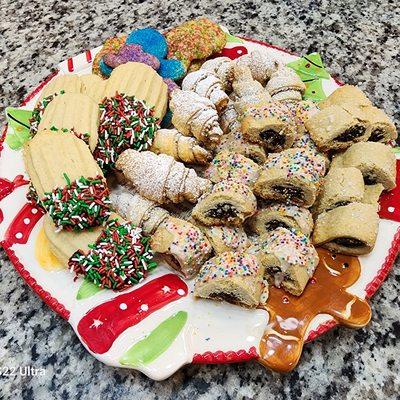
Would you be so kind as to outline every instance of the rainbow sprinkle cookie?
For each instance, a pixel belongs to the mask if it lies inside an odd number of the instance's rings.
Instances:
[[[256,257],[250,254],[234,252],[225,252],[211,259],[205,263],[195,281],[194,294],[198,297],[216,299],[221,300],[250,307],[254,307],[258,305],[263,287],[262,281],[264,269],[260,266]]]
[[[103,75],[100,69],[100,63],[102,60],[104,55],[111,53],[116,53],[125,43],[126,39],[126,35],[119,37],[112,37],[106,40],[103,45],[101,49],[96,55],[93,62],[92,67],[92,73],[100,76],[106,79],[108,75]]]
[[[141,151],[147,150],[152,143],[156,130],[160,128],[154,115],[154,108],[150,108],[142,101],[132,96],[117,93],[115,97],[109,98],[105,98],[99,106],[101,113],[98,133],[99,135],[97,146],[93,154],[100,167],[105,171],[114,168],[115,163],[119,154],[129,148]]]
[[[247,185],[252,186],[258,178],[259,172],[259,166],[253,161],[238,153],[227,151],[229,150],[223,150],[217,154],[206,171],[205,176],[215,183],[227,179],[237,180]]]
[[[180,60],[183,64],[186,71],[193,60],[204,59],[221,50],[226,45],[226,36],[218,24],[206,18],[199,18],[194,20],[188,21],[168,31],[165,35],[168,46],[168,53],[167,58],[174,58]]]
[[[68,263],[69,269],[79,275],[83,275],[97,286],[101,288],[106,288],[118,291],[126,289],[142,281],[148,276],[149,272],[157,266],[156,262],[152,261],[153,255],[149,242],[149,237],[143,237],[140,229],[129,223],[120,223],[115,220],[108,221],[100,235],[94,244],[89,246],[89,250],[86,254],[83,250],[79,250],[72,255]]]

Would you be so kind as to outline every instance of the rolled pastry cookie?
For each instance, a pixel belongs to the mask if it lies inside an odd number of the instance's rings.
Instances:
[[[69,74],[65,75],[58,75],[49,82],[44,88],[40,95],[36,104],[40,102],[45,98],[52,95],[62,93],[60,92],[67,93],[81,93],[83,86],[79,76],[75,74]]]
[[[351,104],[355,106],[371,106],[372,104],[365,94],[358,87],[351,85],[344,85],[339,87],[329,96],[325,99],[318,103],[321,109],[327,108],[333,105]]]
[[[99,76],[95,74],[88,74],[80,76],[82,84],[82,93],[92,98],[97,104],[102,102],[105,96],[106,81]]]
[[[280,227],[298,230],[307,236],[310,236],[314,225],[312,215],[308,209],[294,205],[275,203],[273,203],[258,210],[257,213],[248,220],[248,226],[250,230],[258,235],[264,235]]]
[[[313,205],[320,187],[320,182],[325,173],[325,163],[318,157],[303,149],[288,149],[280,153],[270,155],[254,187],[254,193],[259,196],[267,200],[272,200],[280,202],[287,202],[308,208]]]
[[[256,257],[250,254],[235,252],[226,252],[212,258],[205,263],[196,279],[194,289],[194,295],[198,297],[223,301],[251,308],[255,307],[259,304],[261,295],[263,290],[263,279],[264,269],[259,263]]]
[[[220,126],[225,135],[230,133],[240,131],[241,125],[238,119],[238,114],[235,108],[234,101],[230,100],[227,105],[225,109],[220,113],[219,118]]]
[[[239,131],[235,131],[237,132],[232,132],[223,136],[219,145],[215,150],[217,153],[223,150],[227,150],[233,152],[241,154],[246,157],[258,164],[261,165],[265,163],[267,158],[266,153],[264,149],[261,145],[254,143],[249,142],[243,139],[243,134]]]
[[[356,202],[361,202],[364,195],[364,183],[362,174],[357,168],[351,167],[344,168],[331,168],[324,180],[324,184],[319,195],[313,210],[316,214],[320,214],[325,211],[328,211],[334,208]]]
[[[105,97],[114,97],[117,92],[129,96],[134,96],[139,99],[145,101],[147,105],[154,108],[156,117],[161,120],[166,113],[168,100],[167,86],[162,79],[153,68],[145,64],[136,62],[128,62],[117,67],[112,71],[111,75],[106,84],[105,93]]]
[[[250,159],[238,153],[231,152],[227,150],[223,150],[216,155],[205,172],[205,177],[216,183],[228,179],[232,179],[243,183],[252,187],[257,179],[259,175],[260,166]]]
[[[333,252],[351,255],[362,255],[371,252],[375,245],[378,229],[379,219],[376,206],[370,204],[356,203],[352,203],[320,214],[316,220],[313,235],[313,243],[317,246],[322,246]]]
[[[148,200],[137,193],[131,191],[126,188],[122,188],[121,190],[116,190],[111,192],[110,199],[115,210],[120,213],[121,216],[130,221],[137,226],[141,227],[145,235],[149,235],[153,234],[162,222],[169,217],[169,212],[161,207],[155,202]]]
[[[260,237],[258,243],[248,249],[249,253],[256,255],[261,266],[265,268],[265,275],[270,283],[274,284],[277,287],[281,287],[288,292],[297,296],[301,295],[308,281],[312,276],[318,264],[319,260],[318,254],[308,237],[298,231],[278,227],[278,228]]]
[[[243,133],[243,137],[248,141],[260,144],[268,151],[275,151],[277,152],[290,147],[293,143],[296,133],[295,128],[288,109],[284,104],[277,102],[269,102],[267,103],[261,103],[255,106],[249,107],[246,110],[240,117],[241,127]]]
[[[372,205],[377,206],[378,204],[379,199],[384,189],[383,185],[379,183],[378,183],[374,185],[365,185],[364,189],[364,195],[362,199],[362,202],[367,204],[371,204]]]
[[[123,290],[143,281],[157,264],[152,260],[153,254],[148,243],[148,237],[143,237],[139,228],[135,227],[132,223],[124,221],[121,217],[113,213],[110,219],[102,226],[89,230],[78,232],[57,231],[55,226],[48,215],[45,215],[44,230],[52,251],[60,261],[78,276],[82,275],[98,287],[116,290]]]
[[[86,95],[81,93],[66,93],[62,95],[55,96],[45,109],[38,126],[38,132],[47,129],[52,131],[61,130],[68,130],[72,131],[80,138],[88,142],[91,152],[95,149],[98,139],[99,115],[99,109],[98,105],[93,99]]]
[[[220,254],[228,251],[232,251],[243,252],[250,246],[250,242],[247,235],[242,227],[220,226],[207,226],[198,224],[199,227],[206,236],[210,242],[213,249],[216,254]]]
[[[193,278],[207,259],[211,258],[212,248],[208,240],[198,227],[187,221],[173,217],[167,217],[159,226],[151,238],[151,246],[154,251],[162,254],[168,264],[186,278]]]
[[[284,66],[280,66],[271,76],[266,86],[267,91],[269,92],[273,100],[279,101],[282,100],[295,100],[300,101],[305,90],[305,85],[297,74],[294,70],[288,67]]]
[[[207,70],[215,74],[221,81],[223,86],[223,90],[228,91],[232,90],[232,82],[234,78],[234,62],[230,58],[226,57],[217,57],[206,61],[201,65],[201,69]]]
[[[358,143],[353,145],[343,153],[335,156],[332,161],[331,168],[342,167],[354,167],[360,170],[364,178],[364,183],[367,185],[372,185],[380,183],[384,186],[385,190],[390,190],[396,187],[396,158],[390,147],[383,144],[384,143],[368,142],[363,143]]]
[[[314,141],[320,150],[324,151],[345,149],[349,147],[354,143],[368,140],[368,135],[371,133],[367,131],[367,125],[366,121],[358,118],[341,107],[336,105],[331,106],[323,109],[319,112],[312,116],[305,122],[305,126]]]
[[[25,144],[23,154],[26,170],[31,179],[31,183],[37,195],[37,202],[48,211],[54,222],[59,229],[74,230],[79,230],[103,224],[109,217],[111,208],[108,189],[103,175],[86,144],[70,132],[63,132],[41,131]]]
[[[193,209],[192,214],[193,218],[208,226],[217,225],[223,225],[238,226],[242,224],[244,220],[252,215],[256,212],[257,203],[254,194],[248,186],[242,183],[228,179],[215,184],[212,190],[201,197],[196,205]]]

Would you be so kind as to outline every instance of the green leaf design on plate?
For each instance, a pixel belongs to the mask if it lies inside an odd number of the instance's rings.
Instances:
[[[227,44],[228,43],[243,43],[245,42],[241,39],[228,33],[226,33]]]
[[[306,89],[303,95],[303,99],[307,100],[311,100],[317,102],[321,101],[327,97],[323,89],[322,85],[322,81],[323,80],[319,79],[318,80],[314,80],[306,83]]]
[[[32,116],[32,111],[18,108],[8,107],[6,110],[6,116],[8,124],[8,128],[7,135],[5,140],[8,145],[11,149],[16,150],[20,149],[26,141],[27,141],[31,138],[30,129],[30,123],[29,121]]]
[[[84,278],[83,282],[80,287],[76,296],[76,299],[79,300],[85,299],[93,296],[103,289],[101,289],[97,286],[88,280]]]
[[[148,364],[152,362],[168,349],[179,334],[186,323],[188,315],[187,312],[180,311],[165,320],[154,329],[149,335],[132,346],[122,357],[119,361],[122,365],[139,366]]]
[[[396,153],[394,154],[399,154],[400,152],[400,147],[393,147],[392,150],[392,152]]]
[[[298,75],[299,75],[303,82],[306,82],[317,79],[330,79],[330,74],[326,70],[322,61],[321,57],[319,53],[311,53],[311,54],[304,56],[297,60],[289,63],[288,62],[287,66],[295,70]]]

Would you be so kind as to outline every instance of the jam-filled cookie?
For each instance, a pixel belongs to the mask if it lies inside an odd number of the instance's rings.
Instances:
[[[244,253],[234,252],[226,252],[212,258],[205,263],[195,281],[194,295],[203,298],[219,300],[248,307],[255,307],[259,304],[261,295],[264,287],[263,281],[264,269],[259,263],[256,256]]]
[[[364,194],[362,200],[362,202],[368,204],[377,205],[380,197],[384,189],[383,185],[379,183],[372,185],[365,185],[364,188]]]
[[[361,202],[364,195],[364,183],[362,174],[357,168],[351,167],[345,168],[331,168],[324,180],[324,184],[319,195],[313,210],[317,214],[330,210],[334,208],[356,202]]]
[[[255,196],[249,187],[243,183],[228,179],[215,184],[211,192],[207,193],[201,197],[192,212],[193,218],[208,226],[217,225],[228,225],[237,226],[242,224],[244,220],[252,215],[256,212],[257,204]]]
[[[228,179],[232,179],[243,183],[250,186],[253,186],[259,175],[260,166],[250,159],[238,153],[231,152],[227,150],[223,150],[216,155],[205,172],[205,176],[213,182],[216,183]]]
[[[364,181],[366,185],[372,185],[380,183],[384,186],[385,190],[392,190],[396,185],[396,158],[390,147],[381,143],[369,142],[359,143],[353,145],[343,153],[338,155],[333,158],[331,168],[342,167],[354,167],[359,169],[364,177]]]
[[[314,141],[320,150],[325,151],[346,149],[354,143],[368,140],[369,134],[366,121],[363,118],[361,119],[337,105],[333,105],[324,109],[312,116],[305,122],[305,126]]]
[[[377,212],[377,205],[358,203],[350,203],[350,204],[332,209],[319,215],[316,221],[313,236],[313,240],[314,244],[324,247],[331,251],[343,254],[354,255],[362,255],[371,252],[374,247],[378,230],[379,218]]]
[[[251,231],[259,235],[266,234],[280,227],[298,230],[308,236],[311,234],[313,227],[313,221],[311,213],[308,209],[294,205],[290,205],[281,203],[272,203],[258,210],[256,214],[248,220],[248,226]]]
[[[254,187],[255,194],[267,200],[272,200],[293,203],[300,206],[309,207],[314,203],[320,186],[320,182],[325,173],[325,162],[319,157],[303,149],[288,149],[280,153],[269,155],[266,163]]]
[[[307,236],[298,231],[288,229],[280,227],[260,237],[257,244],[251,247],[248,252],[256,255],[260,263],[265,269],[265,274],[270,283],[282,288],[292,294],[298,296],[302,293],[308,281],[312,276],[319,261],[318,255],[314,247]]]
[[[173,217],[169,217],[162,222],[154,233],[151,238],[151,246],[154,251],[162,254],[169,265],[180,273],[186,278],[190,279],[196,275],[203,264],[211,256],[212,248],[208,240],[198,227],[187,221]]]

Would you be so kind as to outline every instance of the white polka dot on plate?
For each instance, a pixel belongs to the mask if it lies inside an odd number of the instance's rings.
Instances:
[[[30,219],[28,218],[24,218],[23,223],[24,221],[24,224],[28,225],[30,223]]]
[[[32,214],[37,214],[38,210],[35,208],[34,208],[31,210]]]
[[[127,305],[128,304],[122,303],[119,305],[119,308],[122,310],[126,310],[128,308]]]
[[[183,296],[185,295],[185,291],[182,289],[178,289],[177,291],[178,295]]]
[[[140,308],[142,311],[148,311],[149,308],[147,304],[142,304]]]
[[[393,213],[395,211],[395,207],[388,207],[388,211],[391,213]]]
[[[16,233],[15,237],[18,239],[20,239],[24,236],[23,235],[21,232],[17,232],[19,233]]]

